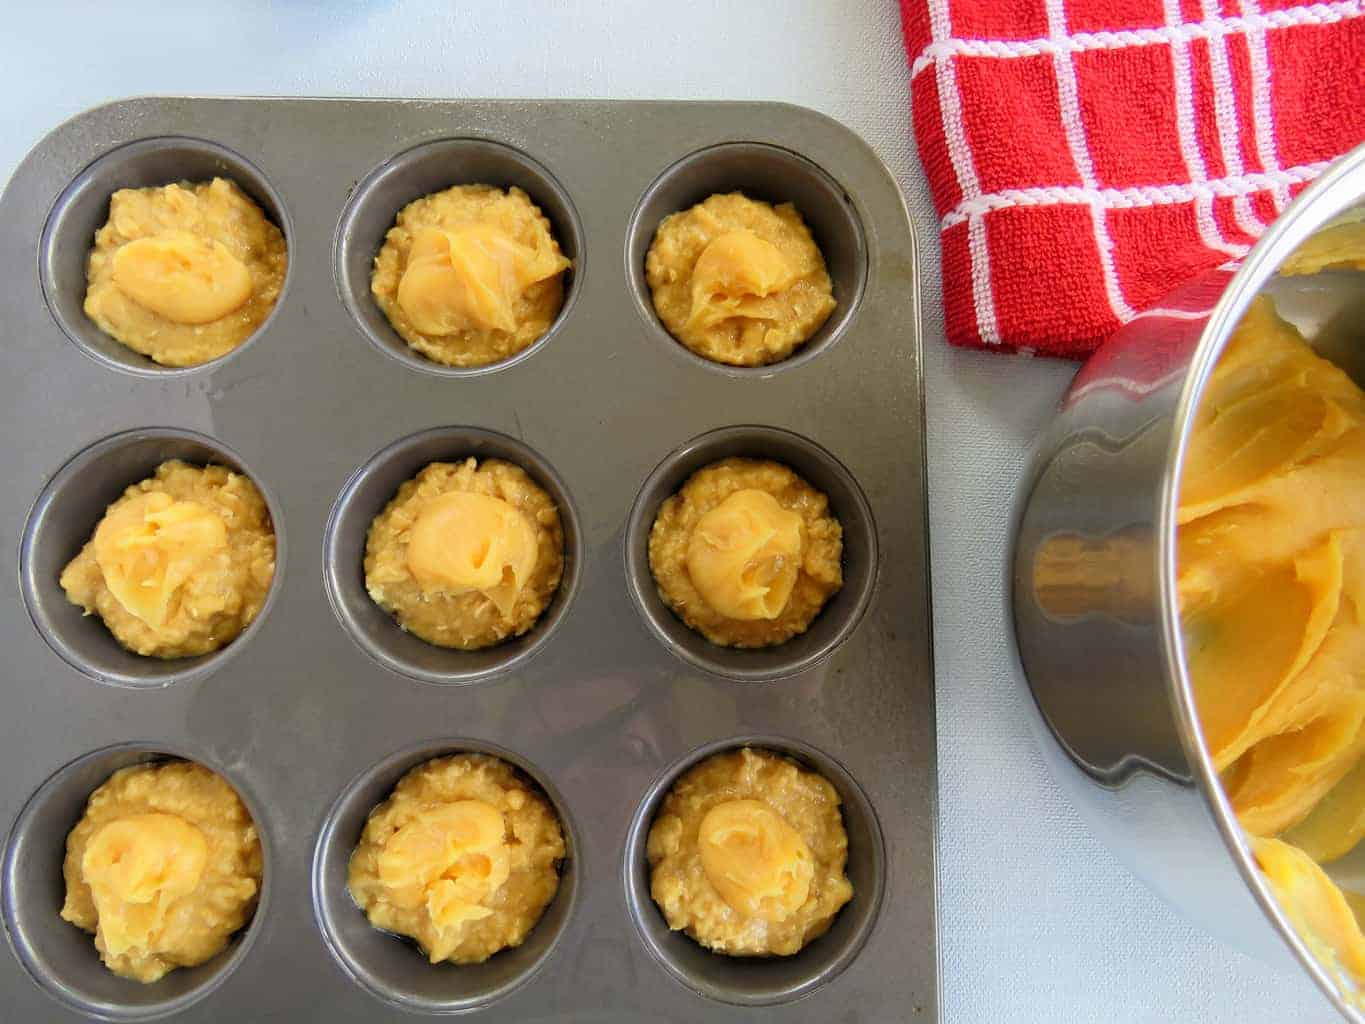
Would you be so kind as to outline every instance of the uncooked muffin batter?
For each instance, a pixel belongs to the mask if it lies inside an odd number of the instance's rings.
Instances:
[[[146,983],[157,981],[174,968],[201,964],[224,950],[230,937],[252,919],[262,879],[262,851],[255,825],[237,793],[226,781],[201,765],[176,761],[131,766],[115,773],[91,795],[82,818],[68,835],[63,870],[67,890],[61,918],[95,934],[95,944],[105,965],[118,975]]]
[[[559,865],[566,853],[560,824],[549,803],[520,772],[500,759],[482,754],[462,754],[431,760],[412,769],[398,783],[392,794],[371,813],[350,862],[348,884],[351,896],[376,928],[415,939],[431,962],[479,963],[502,949],[521,945],[559,889]]]
[[[703,946],[731,956],[791,955],[828,930],[838,910],[852,898],[853,890],[845,874],[848,842],[835,789],[826,779],[773,752],[745,748],[712,756],[686,772],[669,791],[648,835],[647,857],[651,870],[651,893],[672,930],[684,930]]]
[[[216,177],[211,182],[170,184],[163,187],[118,190],[111,198],[109,220],[97,231],[87,267],[86,313],[102,330],[123,344],[169,367],[195,366],[227,354],[254,333],[273,309],[282,287],[288,262],[283,234],[233,182]]]
[[[249,478],[221,466],[197,467],[176,459],[161,463],[153,477],[133,485],[107,509],[92,538],[63,571],[59,581],[69,600],[101,618],[122,646],[140,655],[173,658],[206,654],[227,644],[252,622],[264,604],[275,570],[275,537],[270,515],[261,493]]]
[[[646,274],[658,315],[669,332],[691,350],[708,359],[737,366],[761,366],[785,359],[819,329],[837,305],[823,257],[802,217],[791,203],[774,206],[737,193],[714,195],[686,211],[669,215],[660,225],[646,258]]]
[[[678,492],[664,501],[651,530],[649,548],[650,566],[662,599],[686,624],[717,645],[750,648],[777,645],[805,631],[827,601],[842,585],[842,530],[837,520],[829,514],[827,498],[787,467],[772,461],[728,458],[695,472]]]
[[[469,650],[488,646],[529,631],[548,605],[560,583],[563,567],[563,532],[557,508],[550,496],[519,467],[501,460],[469,458],[460,463],[432,463],[402,487],[369,528],[364,566],[370,598],[397,618],[399,625],[431,644]]]
[[[400,336],[425,357],[450,366],[477,367],[506,359],[529,346],[549,329],[564,302],[563,274],[572,264],[562,254],[546,217],[520,188],[505,191],[488,185],[459,185],[414,201],[400,211],[376,259],[370,287],[378,304]]]

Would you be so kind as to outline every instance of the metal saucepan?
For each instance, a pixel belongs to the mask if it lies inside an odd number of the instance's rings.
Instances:
[[[1265,292],[1316,348],[1365,385],[1365,271],[1328,271],[1305,277],[1276,277],[1276,270],[1297,247],[1327,223],[1365,215],[1365,150],[1363,145],[1334,164],[1286,210],[1239,266],[1216,270],[1178,289],[1160,306],[1126,325],[1082,367],[1040,440],[1018,501],[1012,568],[1013,620],[1020,660],[1042,718],[1042,745],[1056,777],[1094,828],[1130,869],[1184,914],[1235,946],[1274,962],[1302,964],[1347,1018],[1364,1021],[1297,937],[1260,876],[1202,740],[1183,652],[1175,584],[1177,487],[1195,410],[1213,367],[1252,298]],[[1331,865],[1336,878],[1365,877],[1365,849]]]

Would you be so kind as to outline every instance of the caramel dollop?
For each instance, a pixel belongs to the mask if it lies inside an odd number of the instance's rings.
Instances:
[[[186,231],[171,231],[163,234],[135,239],[119,248],[112,257],[113,282],[118,289],[139,304],[176,323],[191,325],[207,324],[223,318],[245,304],[252,294],[252,282],[247,266],[219,241],[202,238]]]
[[[781,615],[797,580],[803,543],[803,525],[800,515],[784,508],[770,493],[751,488],[736,491],[700,518],[687,546],[686,563],[689,575],[706,603],[721,614],[740,620],[773,619]]]
[[[207,861],[208,843],[200,830],[176,814],[145,813],[115,820],[99,829],[90,839],[81,862],[84,879],[90,888],[106,953],[114,957],[130,951],[155,949],[154,938],[160,931],[171,905],[197,888]]]
[[[806,902],[814,873],[814,856],[801,835],[766,803],[753,799],[741,799],[719,803],[704,815],[699,828],[701,863],[706,876],[725,902],[738,913],[773,922],[783,921]]]
[[[414,234],[407,264],[398,285],[396,300],[418,332],[439,336],[470,330],[497,330],[511,332],[517,328],[515,302],[530,285],[561,273],[570,264],[558,251],[540,251],[522,244],[493,225],[476,223],[449,230],[422,228]]]
[[[705,327],[733,317],[763,318],[771,313],[755,300],[764,299],[790,286],[797,275],[777,247],[750,231],[741,229],[721,233],[708,243],[698,258],[693,271],[690,323]]]
[[[511,861],[503,814],[494,806],[479,800],[459,800],[424,812],[397,830],[388,840],[378,858],[378,877],[386,889],[386,898],[395,906],[411,909],[424,906],[435,928],[453,943],[464,923],[484,919],[494,912],[485,904],[510,876]],[[449,950],[443,941],[429,953],[433,964],[448,955]]]
[[[96,529],[93,540],[95,558],[110,592],[125,609],[156,631],[164,627],[173,610],[178,590],[206,563],[228,549],[227,527],[219,513],[197,502],[177,500],[162,492],[147,492],[110,511]]]
[[[421,511],[412,527],[407,554],[408,567],[423,592],[456,595],[477,591],[488,597],[504,617],[510,616],[520,590],[534,571],[538,556],[537,532],[525,514],[505,500],[481,493],[458,491],[437,496]]]

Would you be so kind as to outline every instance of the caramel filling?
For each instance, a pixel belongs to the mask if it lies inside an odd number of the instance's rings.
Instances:
[[[252,293],[251,278],[247,266],[220,242],[204,239],[186,231],[171,231],[160,235],[136,239],[119,248],[112,258],[113,281],[116,287],[135,302],[176,323],[192,325],[205,324],[221,319],[246,303]]]
[[[395,906],[410,909],[424,906],[433,924],[446,938],[432,947],[429,957],[433,963],[446,958],[464,923],[481,920],[494,913],[486,904],[510,876],[510,854],[503,815],[497,808],[480,800],[462,800],[432,808],[396,831],[388,840],[378,858],[378,877],[386,889],[386,899]]]
[[[1252,851],[1281,908],[1305,944],[1330,971],[1354,991],[1365,978],[1365,941],[1354,915],[1342,892],[1313,860],[1295,847],[1275,839],[1252,839]]]
[[[533,573],[539,555],[536,530],[525,514],[504,500],[479,493],[457,491],[438,496],[423,509],[412,526],[407,553],[408,568],[423,592],[456,595],[472,592],[483,593],[506,619],[510,616],[520,590]]]
[[[521,244],[491,224],[472,224],[448,231],[432,228],[419,229],[414,235],[405,270],[398,284],[397,302],[418,332],[438,336],[473,330],[515,331],[517,325],[515,302],[534,283],[554,277],[569,266],[569,261],[556,252],[540,251]]]
[[[762,301],[789,287],[797,276],[777,247],[747,230],[735,230],[720,234],[705,246],[694,267],[692,281],[692,302],[689,320],[692,325],[706,327],[730,318],[743,317],[757,319],[772,318],[775,311]]]
[[[794,587],[800,567],[804,528],[800,515],[783,508],[771,494],[757,489],[738,490],[701,517],[689,541],[686,557],[687,572],[707,605],[724,615],[739,620],[775,619],[782,613]]]
[[[170,906],[195,890],[205,869],[208,849],[206,839],[198,828],[175,814],[147,813],[120,819],[103,826],[91,837],[80,863],[84,879],[89,886],[98,915],[98,925],[106,953],[115,957],[131,950],[154,949],[153,938],[160,932]]]
[[[208,507],[193,501],[179,501],[162,492],[150,492],[136,497],[108,513],[96,529],[93,540],[95,558],[110,592],[122,606],[153,630],[162,629],[174,611],[178,590],[206,563],[228,549],[227,529],[222,517]]]
[[[699,831],[701,863],[708,880],[731,908],[745,916],[778,923],[806,903],[814,872],[814,859],[811,850],[798,832],[764,802],[752,798],[722,802],[711,809],[701,821]]]

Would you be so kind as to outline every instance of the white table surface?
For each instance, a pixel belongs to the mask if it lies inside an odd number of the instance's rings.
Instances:
[[[69,2],[21,0],[0,19],[5,86],[0,94],[0,179],[6,179],[27,150],[63,118],[107,99],[142,93],[761,99],[792,101],[824,111],[862,133],[888,164],[904,188],[921,238],[940,763],[940,939],[944,1022],[1051,1021],[1327,1022],[1338,1018],[1306,979],[1278,974],[1208,937],[1150,894],[1093,838],[1049,777],[1028,726],[1003,627],[1001,587],[1007,508],[1029,444],[1075,368],[1072,364],[951,350],[943,341],[935,221],[910,133],[907,72],[894,0],[690,0],[684,3],[452,3],[388,0],[366,2]]]

